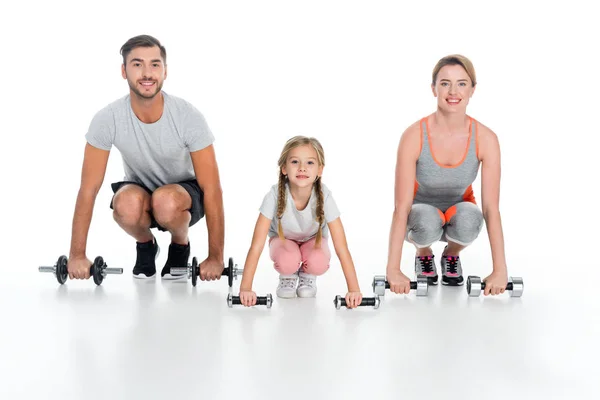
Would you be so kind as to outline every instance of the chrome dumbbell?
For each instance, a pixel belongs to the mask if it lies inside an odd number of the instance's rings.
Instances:
[[[378,295],[374,297],[363,297],[360,304],[357,306],[371,306],[375,309],[378,309],[380,305],[380,299]],[[337,295],[334,299],[334,304],[336,309],[340,309],[341,307],[345,307],[347,306],[345,297],[341,296],[342,295]]]
[[[255,305],[264,305],[268,308],[271,308],[273,302],[271,293],[266,295],[267,296],[257,296],[256,303]],[[241,305],[240,297],[238,296],[233,296],[230,292],[227,297],[227,303],[229,308],[232,308],[234,304],[235,305]]]
[[[410,286],[411,290],[416,290],[417,296],[428,296],[428,278],[422,275],[419,275],[416,281],[411,281]],[[384,275],[378,275],[373,278],[372,288],[375,294],[379,296],[385,296],[385,290],[390,288],[390,286]]]
[[[109,274],[123,274],[123,268],[108,268],[102,257],[98,256],[90,267],[90,274],[97,285],[101,285],[105,277]],[[59,283],[63,284],[67,281],[68,275],[67,265],[68,263],[68,257],[62,254],[58,259],[57,263],[53,266],[39,266],[39,272],[50,273],[54,273]]]
[[[485,289],[486,283],[482,281],[480,277],[476,276],[468,276],[467,281],[466,289],[469,296],[474,297],[478,297]],[[509,277],[507,285],[506,290],[510,292],[510,297],[522,297],[524,286],[522,277]]]
[[[193,256],[192,263],[185,267],[171,267],[170,270],[171,275],[176,276],[187,276],[187,279],[191,279],[193,286],[196,286],[197,280],[200,275],[200,268],[196,257]],[[229,262],[228,267],[224,268],[221,276],[228,276],[228,286],[231,288],[233,284],[233,280],[239,276],[243,274],[243,269],[237,267],[237,265],[234,265],[233,258],[229,258]]]

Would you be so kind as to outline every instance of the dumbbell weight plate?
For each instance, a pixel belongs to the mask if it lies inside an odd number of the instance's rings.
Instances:
[[[94,261],[93,265],[89,268],[91,268],[90,272],[96,285],[101,285],[103,281],[104,277],[102,273],[102,271],[104,267],[104,261],[102,257],[101,256],[97,256]]]
[[[56,270],[55,274],[58,282],[62,285],[63,284],[67,281],[68,275],[68,270],[67,268],[68,260],[67,256],[63,255],[61,255],[58,259],[56,266]]]
[[[228,267],[228,284],[231,289],[233,282],[233,276],[234,262],[232,257],[229,258]]]
[[[199,274],[199,269],[197,259],[196,257],[193,257],[192,261],[191,270],[191,278],[192,284],[195,288]]]
[[[477,297],[481,294],[482,288],[482,283],[480,278],[475,276],[468,276],[467,280],[467,284],[466,287],[468,295],[472,297]]]
[[[512,284],[511,298],[512,297],[521,297],[523,293],[524,288],[523,279],[520,277],[510,277],[509,280],[509,285]]]

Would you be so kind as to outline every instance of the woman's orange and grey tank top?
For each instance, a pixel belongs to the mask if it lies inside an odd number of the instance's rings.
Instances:
[[[457,164],[450,166],[444,166],[437,161],[430,145],[427,117],[420,120],[421,138],[421,150],[416,166],[416,177],[413,204],[422,203],[434,206],[444,213],[449,208],[458,203],[466,201],[476,203],[472,185],[477,176],[480,163],[478,155],[477,121],[470,117],[468,145],[461,160]]]

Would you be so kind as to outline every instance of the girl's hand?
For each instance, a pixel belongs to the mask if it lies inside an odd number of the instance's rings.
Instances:
[[[240,291],[240,300],[241,304],[247,307],[254,306],[256,303],[257,297],[255,292],[253,291],[248,290],[246,291]]]
[[[360,292],[348,292],[345,297],[346,301],[347,308],[354,308],[358,306],[362,301],[362,293]]]

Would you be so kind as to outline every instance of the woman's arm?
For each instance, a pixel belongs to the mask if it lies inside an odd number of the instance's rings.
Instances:
[[[479,157],[482,163],[481,184],[482,210],[487,229],[491,249],[493,265],[492,275],[486,279],[487,284],[485,294],[498,294],[503,292],[505,288],[507,280],[507,268],[504,247],[504,242],[501,218],[499,206],[501,171],[501,159],[499,142],[496,134],[488,128],[479,123]],[[492,282],[488,282],[491,278]]]

